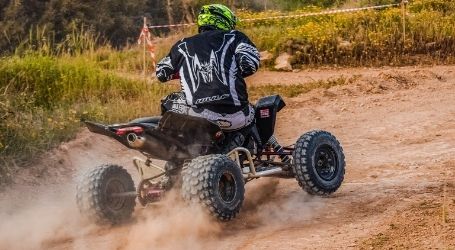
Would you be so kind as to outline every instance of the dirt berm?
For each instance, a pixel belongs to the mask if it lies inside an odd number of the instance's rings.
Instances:
[[[75,140],[62,145],[29,168],[16,171],[15,183],[0,193],[0,249],[349,249],[455,249],[455,233],[455,66],[424,67],[324,70],[314,70],[295,73],[261,72],[248,80],[248,84],[294,84],[343,76],[354,79],[350,84],[326,89],[317,89],[294,98],[286,98],[287,107],[279,114],[277,136],[285,144],[292,144],[304,132],[316,128],[330,131],[339,138],[344,148],[347,162],[345,182],[336,194],[328,198],[317,198],[306,195],[293,180],[262,179],[248,184],[245,204],[238,218],[229,223],[219,224],[196,209],[183,206],[172,192],[163,203],[143,209],[138,208],[131,223],[115,227],[99,227],[81,219],[74,201],[74,181],[84,169],[103,163],[116,163],[125,166],[134,175],[130,159],[136,153],[126,150],[114,141],[82,131]]]

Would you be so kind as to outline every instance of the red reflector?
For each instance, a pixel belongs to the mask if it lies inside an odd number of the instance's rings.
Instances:
[[[260,118],[269,118],[270,116],[270,110],[268,109],[261,109],[260,112]]]
[[[218,131],[215,135],[215,139],[217,139],[217,140],[222,138],[223,134],[223,132],[222,131]]]
[[[142,127],[136,126],[132,127],[121,128],[116,131],[116,134],[120,136],[124,135],[130,132],[132,132],[136,134],[139,134],[143,132],[144,131]]]

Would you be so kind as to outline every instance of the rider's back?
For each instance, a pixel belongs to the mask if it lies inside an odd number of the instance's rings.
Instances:
[[[255,46],[246,35],[239,31],[235,30],[228,31],[216,30],[207,30],[191,37],[185,38],[175,44],[170,51],[168,60],[158,65],[157,76],[165,80],[168,76],[170,68],[179,73],[183,90],[188,104],[217,112],[230,113],[234,113],[244,108],[248,105],[248,96],[244,79],[243,78],[253,74],[259,68],[259,54]]]

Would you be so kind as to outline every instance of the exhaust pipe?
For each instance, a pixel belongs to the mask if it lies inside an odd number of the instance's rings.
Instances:
[[[126,137],[128,144],[131,148],[135,148],[135,149],[143,147],[145,142],[145,138],[138,136],[134,133],[129,133]]]

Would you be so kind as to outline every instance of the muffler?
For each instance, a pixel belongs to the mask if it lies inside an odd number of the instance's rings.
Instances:
[[[136,149],[141,148],[144,146],[145,142],[145,138],[137,135],[138,134],[133,133],[129,133],[126,137],[128,144],[131,148],[135,148]]]

